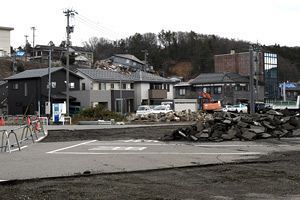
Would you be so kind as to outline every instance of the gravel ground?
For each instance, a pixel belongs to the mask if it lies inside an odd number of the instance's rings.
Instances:
[[[247,199],[251,200],[258,199],[284,199],[296,200],[300,199],[300,152],[287,152],[285,153],[277,153],[267,157],[263,157],[251,163],[237,164],[229,164],[201,167],[192,167],[142,172],[112,174],[96,175],[91,175],[76,177],[33,180],[2,183],[0,189],[1,199],[53,199],[57,200],[62,199],[155,199],[159,200],[166,199],[184,199],[188,200],[197,199],[212,199],[216,200],[233,199]]]

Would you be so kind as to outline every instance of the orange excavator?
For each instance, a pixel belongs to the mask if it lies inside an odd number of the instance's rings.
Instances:
[[[205,92],[200,92],[199,95],[198,100],[199,98],[199,110],[210,111],[214,111],[219,110],[221,109],[221,105],[220,101],[213,101],[211,95],[209,93]]]

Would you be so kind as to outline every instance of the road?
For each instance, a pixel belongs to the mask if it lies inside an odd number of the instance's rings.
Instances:
[[[285,138],[280,141],[274,140],[250,142],[244,142],[236,141],[217,143],[194,143],[172,142],[167,143],[154,140],[126,140],[104,141],[92,140],[65,142],[34,143],[21,151],[17,151],[10,153],[1,153],[0,158],[1,167],[0,170],[0,180],[5,181],[5,180],[24,179],[78,175],[79,174],[122,172],[126,171],[147,170],[196,165],[202,165],[234,162],[240,160],[254,158],[274,152],[289,151],[300,151],[300,138]]]

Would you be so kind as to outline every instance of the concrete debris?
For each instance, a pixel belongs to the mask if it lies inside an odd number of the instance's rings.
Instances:
[[[288,116],[278,111],[269,110],[268,112],[261,114],[253,114],[253,115],[241,113],[240,114],[234,113],[222,112],[206,113],[202,112],[194,113],[190,113],[184,112],[168,114],[168,117],[172,122],[175,116],[183,120],[189,119],[191,121],[195,121],[195,124],[188,128],[180,128],[174,131],[172,135],[163,137],[162,139],[172,140],[199,141],[209,141],[220,142],[224,140],[248,140],[272,138],[291,137],[300,137],[300,115],[296,114]],[[165,115],[162,114],[161,118],[154,118],[160,120]]]

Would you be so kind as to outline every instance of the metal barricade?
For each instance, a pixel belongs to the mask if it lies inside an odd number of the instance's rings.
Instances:
[[[15,132],[12,130],[8,133],[7,134],[7,130],[3,130],[1,131],[2,133],[2,137],[1,148],[1,152],[7,152],[7,148],[8,150],[8,152],[11,153],[11,146],[13,146],[15,145],[10,143],[10,137],[12,133],[15,137],[16,143],[19,151],[21,151],[21,149],[19,141]],[[4,138],[4,134],[5,136],[5,141]]]
[[[0,130],[1,138],[1,144],[0,149],[1,147],[1,152],[9,152],[13,151],[10,147],[17,146],[18,151],[21,151],[21,146],[25,141],[29,141],[29,139],[33,143],[42,139],[47,136],[47,129],[44,124],[45,122],[48,126],[48,119],[43,118],[41,119],[37,118],[33,118],[36,120],[32,121],[31,121],[29,116],[26,120],[27,124],[11,129],[9,130],[11,131],[5,130]],[[39,139],[38,133],[41,137]],[[14,139],[15,140],[13,141],[10,139]],[[14,138],[12,138],[10,137],[14,136]],[[17,135],[19,135],[19,139],[18,137]]]

